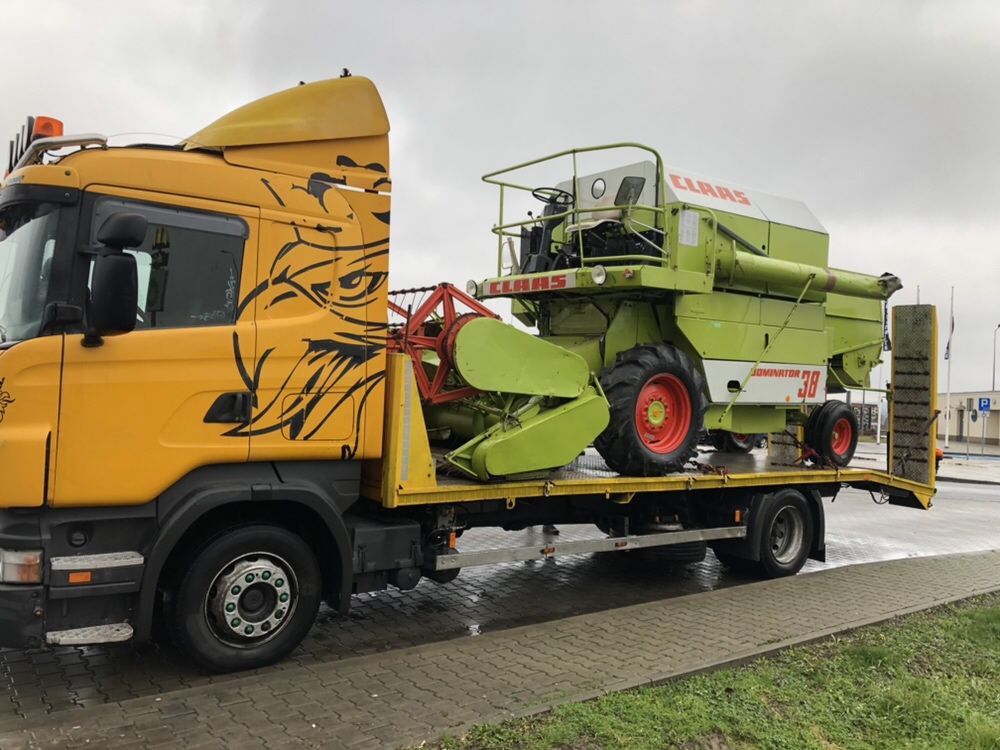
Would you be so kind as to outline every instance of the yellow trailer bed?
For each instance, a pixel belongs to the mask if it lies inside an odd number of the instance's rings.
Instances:
[[[363,493],[386,508],[395,508],[501,500],[512,510],[519,501],[571,496],[602,496],[611,502],[626,503],[644,493],[737,489],[777,489],[784,486],[809,488],[850,486],[884,494],[893,503],[929,509],[934,494],[935,466],[936,322],[932,306],[897,306],[893,311],[895,348],[890,406],[890,439],[885,470],[813,467],[798,459],[794,438],[772,437],[768,459],[708,453],[688,472],[656,477],[620,476],[609,470],[597,454],[589,451],[567,467],[540,476],[487,483],[439,474],[439,464],[429,443],[410,357],[400,354],[390,355],[387,371],[386,421],[384,431],[383,459],[365,466]]]

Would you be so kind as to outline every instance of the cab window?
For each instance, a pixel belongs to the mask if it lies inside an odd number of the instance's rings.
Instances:
[[[149,222],[146,236],[142,246],[125,251],[136,257],[138,277],[138,303],[136,329],[192,327],[233,324],[236,320],[244,247],[248,232],[246,222],[235,217],[191,211],[111,198],[102,198],[97,202],[91,231],[93,240],[104,221],[114,213],[125,211],[144,214]]]

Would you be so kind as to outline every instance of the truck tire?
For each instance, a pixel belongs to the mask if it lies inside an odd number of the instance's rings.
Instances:
[[[196,554],[177,589],[172,625],[176,641],[198,663],[210,670],[220,672],[250,669],[273,663],[283,658],[299,644],[314,623],[321,599],[322,575],[314,553],[305,541],[288,529],[266,525],[253,525],[235,529],[214,538]]]
[[[756,569],[758,565],[757,561],[746,559],[731,553],[713,549],[713,552],[718,560],[724,567],[737,572],[756,573]]]
[[[660,344],[635,347],[621,354],[612,368],[602,375],[601,384],[610,406],[610,424],[593,444],[611,469],[623,475],[638,476],[656,476],[684,469],[686,462],[696,454],[706,406],[703,377],[685,354],[672,346]]]
[[[797,489],[783,489],[763,498],[751,522],[760,525],[758,573],[767,579],[795,575],[807,561],[813,539],[813,517],[806,499]]]
[[[859,426],[854,412],[846,403],[833,400],[825,403],[811,414],[806,427],[805,441],[820,455],[811,459],[815,463],[830,462],[839,467],[847,466],[854,456],[859,436]]]
[[[701,563],[706,557],[708,546],[706,541],[695,541],[686,543],[639,549],[629,554],[635,554],[638,559],[651,563],[682,565]]]

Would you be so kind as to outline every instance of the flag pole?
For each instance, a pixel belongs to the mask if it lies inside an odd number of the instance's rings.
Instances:
[[[954,285],[951,289],[950,318],[949,334],[944,357],[948,360],[946,380],[946,401],[945,434],[944,447],[949,448],[952,407],[951,400],[950,380],[951,370],[951,341],[954,328]]]

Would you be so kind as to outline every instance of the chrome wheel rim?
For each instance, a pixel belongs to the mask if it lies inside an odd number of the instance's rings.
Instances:
[[[204,615],[209,626],[218,639],[234,647],[245,648],[255,647],[272,639],[286,627],[296,607],[298,598],[298,584],[292,568],[282,557],[268,553],[254,552],[236,557],[222,568],[209,588],[204,601]]]

